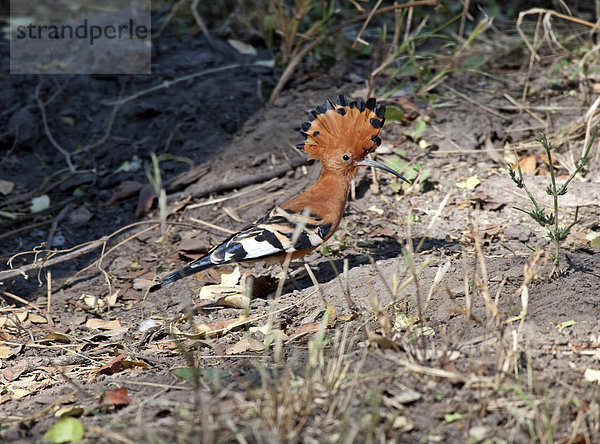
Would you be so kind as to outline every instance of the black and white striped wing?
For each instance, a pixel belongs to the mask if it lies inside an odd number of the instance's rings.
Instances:
[[[296,212],[275,207],[269,214],[250,226],[242,230],[209,252],[211,262],[216,263],[238,262],[284,254],[313,248],[323,243],[331,229],[331,224],[324,224],[322,218],[314,214]]]
[[[166,275],[150,290],[154,291],[164,285],[216,265],[232,262],[239,262],[262,258],[266,258],[309,249],[316,247],[326,240],[331,231],[332,225],[323,223],[322,217],[312,214],[305,214],[279,208],[275,208],[268,215],[237,233],[211,250],[205,255],[193,261],[182,268]]]

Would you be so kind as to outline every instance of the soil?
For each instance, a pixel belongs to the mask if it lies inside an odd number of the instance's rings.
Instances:
[[[344,222],[328,246],[328,256],[316,251],[307,258],[318,285],[297,265],[279,297],[275,297],[279,267],[244,266],[241,273],[255,277],[254,293],[248,309],[224,307],[199,299],[198,289],[220,281],[223,270],[211,270],[148,294],[150,280],[192,259],[225,237],[313,183],[319,175],[319,164],[300,165],[268,180],[203,196],[202,190],[275,169],[300,155],[294,147],[306,112],[336,94],[362,96],[369,65],[358,60],[338,62],[329,72],[295,78],[272,104],[266,102],[281,72],[252,63],[270,58],[266,51],[243,57],[215,35],[211,44],[202,36],[180,36],[168,28],[159,39],[150,76],[2,76],[0,179],[14,183],[14,190],[3,197],[0,236],[2,306],[0,310],[0,439],[9,442],[38,442],[61,413],[78,417],[85,427],[84,442],[212,441],[217,442],[333,441],[458,442],[531,442],[541,436],[557,442],[600,442],[598,383],[588,378],[600,360],[600,251],[592,241],[600,235],[600,157],[595,146],[585,179],[575,179],[560,200],[560,223],[569,224],[578,205],[580,221],[562,247],[557,271],[546,253],[552,249],[543,229],[518,208],[531,209],[526,194],[515,187],[505,169],[505,144],[532,140],[541,129],[551,134],[576,122],[589,109],[588,80],[579,82],[555,75],[548,60],[531,73],[530,107],[555,106],[561,113],[519,111],[505,96],[520,99],[527,67],[496,59],[488,77],[465,73],[451,74],[436,90],[435,107],[411,91],[383,102],[410,110],[427,124],[419,145],[404,133],[415,126],[414,120],[386,123],[380,161],[395,158],[392,148],[405,150],[405,159],[431,172],[427,180],[395,192],[390,177],[363,171],[355,182],[355,198],[348,203]],[[109,239],[105,247],[27,274],[3,278],[3,271],[26,266],[52,249],[66,250],[108,236],[129,225]],[[524,174],[527,187],[545,208],[552,208],[545,189],[550,180],[539,148],[533,143],[519,155],[534,157],[536,174]],[[161,156],[161,180],[168,193],[169,223],[164,234],[156,222],[160,216],[146,172],[152,172],[151,153]],[[558,147],[562,166],[581,154],[582,137]],[[241,66],[199,76],[139,95],[162,82],[232,64]],[[202,325],[213,331],[247,315],[247,324],[205,337],[196,333]],[[66,160],[49,141],[48,131],[71,155],[78,172],[70,174]],[[31,198],[48,195],[49,208],[32,215]],[[456,184],[476,175],[481,183],[472,190],[458,188]],[[8,72],[8,45],[0,45],[2,72]],[[112,390],[125,387],[130,401],[115,401]],[[44,104],[49,129],[44,128],[36,91]],[[140,94],[115,108],[110,102],[127,98]],[[120,186],[131,192],[114,196]],[[563,181],[567,169],[556,171]]]

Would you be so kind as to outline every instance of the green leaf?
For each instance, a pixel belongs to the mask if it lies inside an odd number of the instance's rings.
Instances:
[[[115,173],[124,172],[130,172],[131,170],[131,165],[129,161],[124,161],[115,171]]]
[[[166,161],[176,161],[180,162],[185,163],[193,167],[194,165],[194,161],[189,158],[181,156],[174,155],[169,153],[164,153],[157,157],[159,162]]]
[[[405,131],[405,135],[406,135],[416,142],[420,139],[423,133],[426,128],[426,123],[422,120],[417,120],[414,130],[409,130]]]
[[[333,253],[331,247],[328,245],[322,245],[320,248],[320,252],[323,256],[330,257]]]
[[[183,367],[170,369],[170,372],[172,375],[182,379],[190,379],[197,375],[205,378],[212,379],[230,376],[229,372],[211,368],[203,368]]]
[[[457,182],[456,185],[459,188],[472,190],[477,187],[480,183],[477,174],[466,179],[465,181]]]
[[[419,171],[418,167],[413,167],[415,166],[408,168],[404,173],[405,178],[411,182],[418,176],[419,172]]]
[[[198,372],[199,374],[198,369],[189,367],[184,367],[180,368],[176,368],[170,369],[170,373],[174,376],[183,379],[190,379],[194,377]]]
[[[84,429],[82,424],[77,418],[71,417],[64,417],[52,425],[44,435],[44,439],[49,442],[58,444],[63,443],[80,441],[84,435]]]
[[[386,108],[385,117],[386,121],[390,122],[393,121],[401,122],[405,121],[405,115],[403,110],[394,106],[387,106]]]
[[[402,187],[402,185],[397,182],[393,181],[394,182],[390,182],[389,186],[391,190],[395,193],[399,193],[401,191]]]
[[[407,162],[401,159],[400,157],[395,156],[386,160],[385,165],[391,168],[400,173],[402,173],[406,167],[407,166]]]
[[[556,326],[560,333],[561,332],[566,328],[577,324],[577,322],[573,320],[568,320],[570,321],[565,321],[560,323]]]
[[[86,192],[86,191],[89,186],[87,183],[76,188],[73,192],[73,196],[83,196]]]
[[[449,423],[464,419],[465,417],[465,415],[460,413],[449,413],[444,415],[444,420],[448,423]]]

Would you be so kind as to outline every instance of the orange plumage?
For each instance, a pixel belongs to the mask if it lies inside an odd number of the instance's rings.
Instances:
[[[367,102],[357,101],[349,103],[344,96],[337,96],[335,104],[328,100],[308,114],[309,121],[302,124],[301,134],[306,141],[296,146],[314,158],[322,162],[323,167],[321,175],[317,182],[301,194],[288,200],[251,225],[243,229],[212,249],[204,256],[162,278],[153,290],[191,274],[213,266],[227,263],[262,260],[282,260],[288,257],[295,259],[312,251],[331,237],[338,227],[344,212],[351,180],[355,177],[360,166],[371,166],[385,170],[406,181],[400,174],[386,166],[367,158],[381,143],[379,135],[385,120],[385,107],[377,104],[375,98],[370,98]]]

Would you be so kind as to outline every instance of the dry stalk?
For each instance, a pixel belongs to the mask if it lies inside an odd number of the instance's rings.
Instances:
[[[1,296],[5,296],[29,307],[41,314],[44,315],[44,312],[40,309],[25,299],[4,290],[2,290],[0,294]]]
[[[44,129],[46,135],[51,144],[62,154],[71,172],[74,173],[76,169],[72,162],[71,158],[71,154],[58,143],[54,138],[50,131],[47,119],[45,104],[42,100],[40,95],[40,91],[42,84],[42,80],[40,80],[36,86],[34,96],[40,110]]]
[[[216,230],[223,232],[228,235],[231,235],[236,233],[236,232],[220,226],[207,222],[201,220],[190,216],[189,220],[193,222],[207,227]]]
[[[48,270],[46,274],[47,288],[47,311],[48,319],[49,321],[51,317],[51,313],[52,291],[52,285],[51,270]]]
[[[15,269],[0,271],[0,281],[12,278],[16,276],[22,275],[27,278],[26,272],[54,265],[80,257],[100,247],[106,239],[102,237],[98,240],[81,244],[66,250],[32,250],[15,254],[9,259],[8,263],[12,268],[12,262],[16,257],[27,254],[33,254],[36,256],[33,262]],[[48,257],[41,260],[37,260],[37,255],[41,252],[47,252],[51,254]],[[65,252],[65,254],[55,257],[57,255]]]

